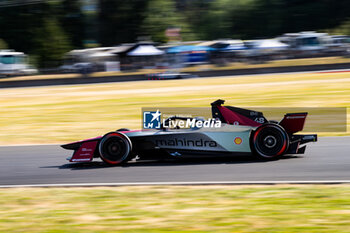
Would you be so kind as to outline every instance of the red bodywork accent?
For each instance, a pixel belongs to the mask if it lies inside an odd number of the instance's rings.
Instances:
[[[70,162],[89,162],[92,160],[98,141],[99,140],[93,140],[91,141],[87,141],[82,143],[82,144],[76,152],[75,150],[75,152],[70,160]]]
[[[259,127],[261,128],[258,128],[255,132],[253,139],[254,143],[255,142],[257,137],[259,133],[263,128],[264,127]]]
[[[280,151],[278,152],[276,156],[280,155],[285,152],[287,145],[287,140],[285,140],[284,144]]]
[[[120,131],[118,132],[126,133],[139,132],[144,131],[142,130],[130,130],[128,131]]]
[[[257,127],[261,125],[263,125],[242,115],[238,113],[234,112],[230,110],[225,107],[221,106],[217,106],[217,107],[228,125],[229,124],[243,125]]]
[[[291,114],[286,114],[279,124],[280,125],[285,129],[287,133],[292,134],[303,130],[303,129],[307,115],[307,113],[293,113]]]
[[[62,146],[63,148],[68,149],[73,149],[74,147],[78,147],[80,148],[76,149],[73,155],[69,160],[71,162],[88,162],[92,161],[94,155],[96,150],[97,145],[102,138],[104,136],[99,136],[97,137],[91,138],[83,140],[73,142]],[[138,132],[142,130],[131,130],[129,131],[121,131],[121,133],[125,133]],[[116,132],[112,134],[124,137],[123,135]],[[113,161],[109,161],[109,163],[113,163]],[[64,147],[67,146],[68,148]],[[118,161],[116,164],[119,163]]]

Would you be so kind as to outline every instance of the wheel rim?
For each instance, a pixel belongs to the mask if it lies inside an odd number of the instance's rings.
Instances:
[[[264,138],[264,146],[268,148],[272,148],[276,146],[277,142],[277,139],[272,135],[268,135],[268,136]]]
[[[103,147],[104,157],[106,157],[108,160],[115,161],[121,160],[124,155],[126,151],[126,148],[125,143],[121,138],[117,137],[111,137],[106,140]]]

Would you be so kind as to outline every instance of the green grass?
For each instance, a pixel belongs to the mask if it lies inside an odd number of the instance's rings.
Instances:
[[[0,189],[0,232],[6,232],[153,232],[297,232],[350,232],[350,185],[336,185],[296,186],[278,185],[276,186],[174,186],[95,188],[26,188]]]
[[[335,73],[333,74],[296,74],[249,76],[223,77],[181,80],[144,81],[140,82],[111,83],[88,85],[39,87],[31,88],[0,89],[0,144],[57,143],[62,143],[103,134],[121,128],[141,128],[141,107],[210,107],[210,103],[218,98],[225,99],[227,105],[242,107],[295,107],[350,107],[350,73]],[[322,135],[348,135],[348,133],[328,133]]]

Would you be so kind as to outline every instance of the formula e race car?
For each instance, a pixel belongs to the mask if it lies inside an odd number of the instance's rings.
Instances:
[[[116,165],[134,158],[146,160],[151,159],[163,160],[169,158],[189,158],[214,157],[250,154],[268,160],[276,159],[286,154],[303,154],[306,148],[305,143],[317,141],[317,135],[313,134],[307,135],[303,135],[295,134],[303,129],[307,113],[287,113],[280,122],[268,121],[261,112],[254,111],[235,107],[223,106],[225,100],[218,100],[212,103],[212,116],[214,120],[221,123],[220,128],[206,127],[198,127],[196,123],[194,127],[182,128],[177,126],[172,128],[163,126],[171,121],[182,120],[187,120],[193,123],[203,121],[203,119],[197,118],[186,118],[174,116],[166,119],[158,129],[142,130],[134,130],[122,129],[108,133],[103,136],[79,141],[63,145],[63,149],[74,150],[73,155],[68,160],[71,162],[90,162],[95,157],[99,157],[105,162],[112,165]]]
[[[194,78],[198,76],[188,73],[183,73],[175,71],[168,71],[164,72],[158,73],[147,74],[148,79],[153,80],[160,80],[173,79],[177,79]]]

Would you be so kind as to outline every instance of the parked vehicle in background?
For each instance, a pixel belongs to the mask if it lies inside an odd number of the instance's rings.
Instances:
[[[265,62],[269,60],[274,60],[282,58],[285,58],[286,54],[286,51],[291,47],[287,44],[282,42],[275,38],[271,39],[251,40],[245,41],[245,45],[247,49],[243,51],[244,57],[249,60],[247,61],[254,62]]]
[[[87,73],[101,71],[109,71],[132,70],[147,68],[153,68],[162,60],[161,57],[165,52],[156,48],[153,42],[139,42],[137,43],[123,44],[112,47],[101,47],[86,49],[73,50],[67,53],[64,58],[64,63],[60,68],[61,72],[70,73]]]
[[[184,73],[174,70],[168,70],[168,71],[156,73],[149,74],[145,75],[151,80],[158,80],[173,79],[177,79],[194,78],[198,76],[188,73]]]
[[[245,51],[247,48],[242,40],[234,39],[221,39],[219,40],[207,41],[196,44],[199,46],[206,46],[210,47],[214,49],[215,50],[211,51],[210,62],[215,64],[218,65],[224,65],[230,62],[239,61],[244,55],[245,57]]]
[[[81,49],[77,50],[73,50],[67,53],[64,58],[64,64],[60,68],[61,72],[68,73],[88,73],[98,71],[107,71],[107,68],[110,67],[111,62],[118,63],[116,55],[110,52],[115,47],[98,47],[100,48]]]
[[[16,52],[13,50],[0,50],[0,76],[5,76],[26,75],[35,74],[39,71],[28,64],[28,57],[22,52]]]
[[[350,38],[349,36],[341,35],[333,35],[324,39],[325,46],[327,47],[327,52],[328,54],[343,55],[349,55],[350,45]]]
[[[305,31],[307,32],[290,33],[286,33],[279,38],[280,41],[289,45],[290,46],[289,55],[292,58],[321,56],[325,54],[327,50],[327,47],[325,41],[329,36],[327,33],[319,33],[312,31]]]

